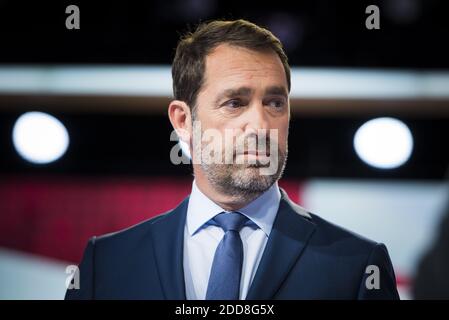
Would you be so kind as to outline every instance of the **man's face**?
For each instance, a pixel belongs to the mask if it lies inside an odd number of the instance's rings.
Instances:
[[[220,134],[223,139],[212,141],[216,151],[221,151],[223,163],[211,163],[202,161],[200,165],[194,165],[195,175],[200,170],[212,185],[231,195],[246,194],[258,194],[268,189],[273,183],[279,179],[285,166],[287,154],[287,144],[289,121],[289,105],[287,80],[281,60],[273,51],[259,52],[240,47],[224,44],[219,46],[208,55],[206,59],[205,81],[197,97],[196,110],[194,120],[200,122],[202,134],[210,130]],[[268,174],[261,174],[261,168],[273,167],[275,163],[275,170]],[[232,149],[232,163],[226,162],[225,153]],[[211,141],[206,142],[203,134],[203,142],[195,144],[204,150],[207,142],[210,148]],[[266,142],[266,151],[260,150]]]

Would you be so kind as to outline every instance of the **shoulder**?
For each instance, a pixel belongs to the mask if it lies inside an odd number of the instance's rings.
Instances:
[[[154,227],[162,230],[168,221],[178,218],[175,216],[189,198],[187,198],[175,208],[159,214],[153,217],[121,230],[114,232],[94,237],[90,241],[96,246],[110,246],[116,248],[119,246],[133,246],[137,243],[143,241],[147,242],[151,239],[150,235]]]
[[[350,243],[355,246],[363,248],[372,248],[378,244],[377,242],[353,231],[333,223],[320,217],[319,215],[309,212],[311,217],[311,221],[316,225],[316,232],[318,237],[325,243],[340,242],[346,244]]]
[[[332,265],[340,271],[342,266],[348,270],[356,270],[357,274],[365,272],[366,265],[377,265],[383,273],[388,273],[391,279],[394,279],[394,273],[388,251],[384,244],[373,240],[326,220],[315,214],[295,204],[291,208],[302,218],[298,221],[308,220],[306,223],[313,226],[313,232],[308,242],[307,252],[313,255],[315,260],[326,261],[325,265]]]
[[[293,212],[297,214],[300,218],[298,221],[312,225],[314,229],[312,238],[311,239],[312,244],[319,245],[321,249],[336,250],[341,252],[362,253],[368,254],[380,244],[375,241],[322,218],[317,214],[313,213],[290,200],[284,192],[284,199]]]

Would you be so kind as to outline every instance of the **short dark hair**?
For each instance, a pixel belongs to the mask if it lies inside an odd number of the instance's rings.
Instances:
[[[282,44],[279,39],[268,30],[246,20],[239,19],[239,20],[228,21],[216,20],[200,24],[193,33],[189,32],[182,37],[177,46],[175,55],[172,66],[173,90],[174,98],[185,102],[191,109],[195,107],[197,96],[204,82],[205,64],[206,56],[215,48],[221,44],[228,44],[262,52],[272,50],[278,55],[283,65],[287,80],[289,92],[291,87],[290,74],[290,67],[288,63],[288,59],[284,51]]]

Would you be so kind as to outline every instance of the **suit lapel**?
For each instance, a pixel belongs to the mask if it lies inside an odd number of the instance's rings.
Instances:
[[[246,298],[248,300],[272,299],[288,275],[290,271],[299,258],[315,228],[314,223],[310,221],[310,217],[306,211],[292,202],[288,197],[286,193],[281,189],[282,196],[276,218],[261,260]]]
[[[185,224],[188,200],[188,196],[182,203],[171,212],[159,218],[152,226],[153,244],[156,262],[163,291],[166,299],[175,300],[186,300],[183,261],[184,228]]]
[[[315,228],[314,223],[310,221],[310,217],[306,211],[292,202],[281,188],[282,197],[276,218],[265,249],[251,286],[246,298],[248,300],[272,299],[299,258]],[[161,217],[154,222],[151,229],[155,258],[165,298],[173,300],[186,300],[183,261],[184,229],[189,198],[187,197],[182,203],[171,212]]]

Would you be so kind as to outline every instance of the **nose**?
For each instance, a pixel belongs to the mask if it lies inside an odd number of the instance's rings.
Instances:
[[[258,130],[269,130],[269,116],[262,103],[258,103],[251,106],[248,111],[246,117],[246,125],[245,130],[247,133],[251,132],[257,135]]]

